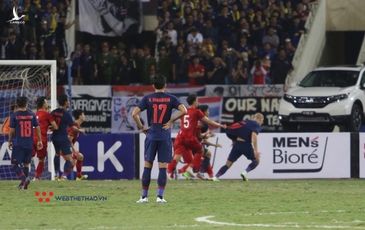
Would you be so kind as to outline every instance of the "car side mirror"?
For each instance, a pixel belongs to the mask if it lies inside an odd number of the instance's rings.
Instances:
[[[364,90],[365,88],[365,82],[360,85],[360,89]]]

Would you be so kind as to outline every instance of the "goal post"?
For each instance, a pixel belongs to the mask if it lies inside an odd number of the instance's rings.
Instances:
[[[55,60],[0,60],[0,124],[2,125],[5,119],[10,115],[12,106],[18,96],[26,96],[28,99],[28,108],[36,112],[36,99],[40,96],[44,96],[49,99],[50,109],[53,110],[57,108],[57,80],[56,75],[57,73]],[[7,135],[2,127],[0,142],[1,142],[0,155],[0,180],[7,179],[17,179],[16,175],[12,172],[10,160],[11,152],[7,147]],[[54,154],[54,148],[50,143],[48,146],[48,158],[45,164],[45,169],[43,179],[50,179],[54,178],[53,160]],[[31,171],[34,172],[34,164],[32,167]],[[37,166],[37,158],[34,163]]]

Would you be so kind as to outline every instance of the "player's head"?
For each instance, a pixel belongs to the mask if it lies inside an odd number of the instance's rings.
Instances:
[[[165,77],[161,75],[157,75],[153,80],[153,85],[156,90],[160,90],[165,88],[166,86],[166,79]]]
[[[17,109],[17,104],[16,103],[12,103],[10,106],[10,111],[13,112]]]
[[[62,107],[68,107],[69,105],[69,101],[67,95],[63,94],[59,96],[58,96],[57,100],[59,105]]]
[[[20,108],[26,108],[28,100],[27,97],[23,96],[21,96],[17,98],[16,103],[17,107]]]
[[[39,109],[47,109],[48,107],[48,103],[46,97],[42,96],[40,97],[38,97],[36,103],[37,107],[37,111]]]
[[[75,110],[74,109],[73,114],[75,120],[80,120],[78,121],[84,122],[85,120],[85,115],[83,111],[79,110]]]
[[[197,96],[194,94],[190,94],[187,98],[186,100],[189,106],[196,106],[198,105],[197,100]]]
[[[264,120],[264,115],[261,113],[256,113],[255,115],[254,113],[253,120],[254,120],[261,126],[263,124]]]
[[[209,106],[205,104],[201,104],[203,105],[199,105],[198,108],[200,110],[207,116],[209,116]]]

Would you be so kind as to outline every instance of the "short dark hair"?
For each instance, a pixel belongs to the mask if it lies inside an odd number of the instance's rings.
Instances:
[[[163,89],[165,87],[166,83],[166,78],[164,76],[160,75],[156,76],[153,80],[153,84],[156,89]]]
[[[188,104],[188,105],[192,105],[197,99],[197,95],[193,94],[192,94],[188,96],[186,100]]]
[[[198,108],[200,110],[203,112],[207,112],[209,108],[209,106],[205,104],[201,104],[203,105],[199,105]]]
[[[19,96],[16,101],[16,103],[19,108],[23,108],[27,106],[28,99],[26,98],[28,97],[23,96]]]
[[[74,110],[73,113],[73,115],[76,120],[80,118],[79,117],[84,113],[82,110]]]
[[[57,99],[58,103],[60,106],[64,106],[68,100],[68,99],[67,95],[63,94],[61,95],[59,95]]]
[[[40,97],[38,97],[36,103],[37,109],[38,109],[42,108],[45,103],[46,97],[42,96]]]

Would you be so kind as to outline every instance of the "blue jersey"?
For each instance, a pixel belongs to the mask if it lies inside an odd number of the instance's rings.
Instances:
[[[51,113],[57,125],[58,125],[58,129],[53,131],[52,138],[53,142],[54,140],[59,141],[68,141],[68,134],[67,130],[69,126],[71,126],[74,122],[72,117],[69,113],[69,112],[61,108],[54,109]]]
[[[261,127],[260,126],[256,121],[252,120],[246,120],[238,122],[232,124],[231,126],[227,127],[226,132],[227,136],[232,139],[239,137],[245,140],[246,142],[251,143],[251,136],[253,132],[258,133],[261,131]]]
[[[24,148],[27,148],[32,149],[33,145],[33,132],[34,132],[33,128],[39,126],[35,113],[29,110],[25,110],[27,111],[17,111],[12,114],[10,118],[10,128],[14,128],[15,130],[15,136],[13,144],[15,146],[20,146]]]
[[[158,93],[153,93],[149,95],[144,96],[138,106],[142,111],[147,109],[147,116],[149,128],[147,135],[151,140],[165,140],[171,138],[171,131],[163,129],[163,124],[167,123],[170,119],[172,114],[172,109],[178,109],[178,107],[181,103],[179,101],[175,96],[166,93],[160,92],[156,92]]]

